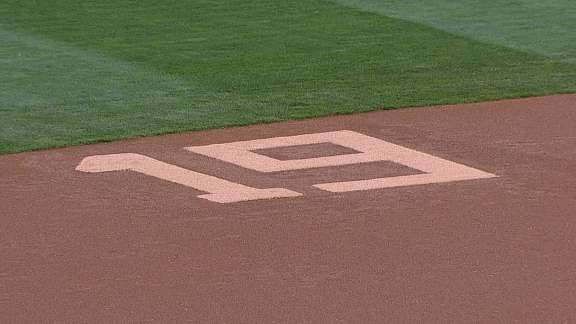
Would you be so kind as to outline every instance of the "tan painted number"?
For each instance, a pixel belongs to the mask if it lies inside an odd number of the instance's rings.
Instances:
[[[315,184],[314,187],[331,192],[344,192],[436,183],[492,178],[496,175],[410,149],[352,131],[336,131],[331,132],[272,138],[185,148],[186,150],[231,163],[242,167],[261,172],[275,172],[381,161],[392,161],[423,172],[423,174],[370,179],[366,180]],[[281,188],[263,189],[253,188],[175,166],[142,155],[130,153],[87,157],[76,169],[86,172],[101,172],[125,170],[131,170],[190,187],[210,193],[198,197],[221,203],[300,196],[300,193]],[[254,150],[320,143],[331,143],[353,149],[360,153],[314,158],[282,161],[253,152]]]
[[[210,193],[198,197],[220,203],[228,203],[253,200],[300,196],[301,194],[296,192],[281,188],[259,189],[250,187],[186,169],[153,159],[144,155],[129,153],[123,154],[101,155],[85,158],[75,170],[86,172],[94,173],[129,170],[168,181],[176,183],[202,191]]]

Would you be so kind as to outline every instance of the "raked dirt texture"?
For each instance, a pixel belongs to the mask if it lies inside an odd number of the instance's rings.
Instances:
[[[213,130],[0,156],[0,320],[7,323],[367,323],[576,323],[576,263],[575,259],[576,205],[576,95],[557,96],[465,105],[376,112],[220,130]]]

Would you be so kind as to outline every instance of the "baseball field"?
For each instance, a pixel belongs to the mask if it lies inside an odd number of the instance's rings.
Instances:
[[[430,0],[85,0],[0,0],[0,323],[576,323],[576,61],[576,2],[571,0]]]
[[[471,102],[572,92],[576,92],[576,59],[575,6],[572,0],[466,1],[439,0],[435,1],[326,0],[300,1],[263,0],[244,1],[188,0],[99,0],[85,1],[63,0],[2,0],[0,4],[0,85],[0,154],[142,136],[401,107]]]

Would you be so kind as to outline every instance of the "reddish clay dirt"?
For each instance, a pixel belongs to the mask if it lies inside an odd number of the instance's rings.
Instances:
[[[576,95],[556,96],[467,105],[398,110],[231,129],[207,131],[4,156],[0,156],[0,321],[4,323],[461,323],[576,323]],[[421,174],[418,170],[388,160],[343,166],[261,173],[182,149],[186,147],[341,130],[350,130],[499,176],[491,178],[339,193],[320,190],[313,184]],[[136,172],[87,173],[74,170],[85,157],[118,153],[136,153],[198,172],[255,188],[286,188],[302,196],[221,204],[197,197],[207,193]],[[257,153],[283,161],[355,153],[348,148],[326,143],[261,150]]]

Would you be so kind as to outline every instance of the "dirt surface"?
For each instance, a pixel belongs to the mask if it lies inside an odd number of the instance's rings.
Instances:
[[[486,323],[576,323],[576,95],[557,96],[467,105],[398,110],[240,128],[191,133],[13,155],[0,156],[0,318],[2,323]],[[419,170],[388,161],[267,173],[257,172],[182,149],[186,147],[342,130],[350,130],[496,175],[492,178],[339,193],[320,190],[312,184],[422,174]],[[136,153],[177,166],[255,188],[286,188],[302,196],[221,204],[197,197],[207,193],[133,171],[86,173],[75,169],[85,157],[119,153]],[[351,149],[327,143],[262,150],[258,153],[281,160],[314,158],[354,153]]]

